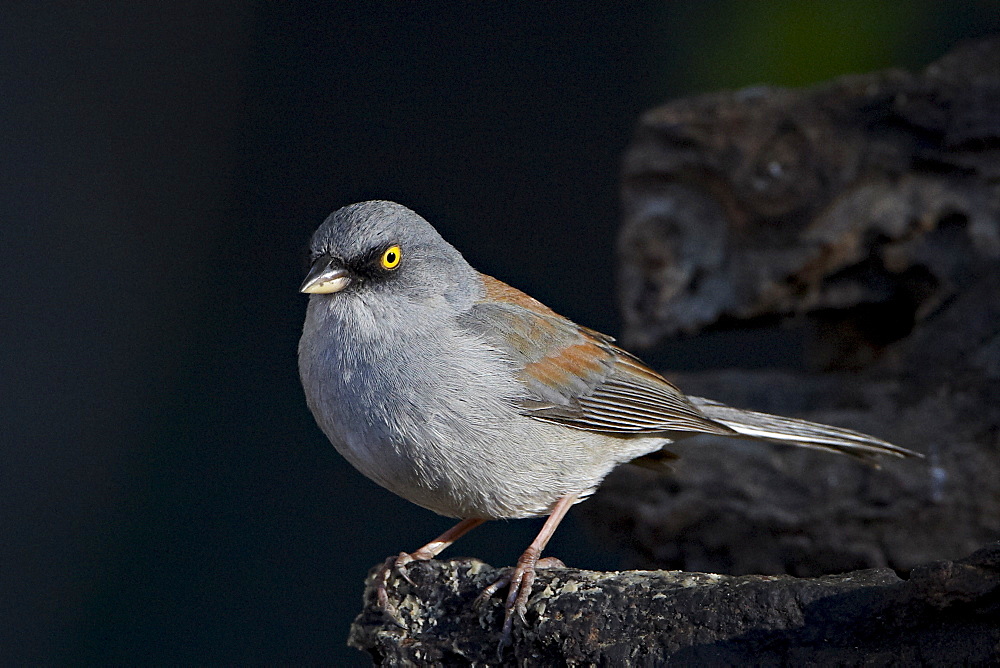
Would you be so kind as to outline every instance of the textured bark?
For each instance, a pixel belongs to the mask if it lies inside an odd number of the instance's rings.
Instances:
[[[561,569],[540,572],[524,625],[515,622],[512,644],[498,654],[503,611],[500,597],[479,609],[471,604],[482,589],[502,573],[476,560],[412,563],[408,572],[415,584],[396,577],[389,587],[389,601],[396,607],[395,624],[377,607],[371,578],[365,595],[366,607],[352,627],[349,644],[369,652],[376,663],[387,666],[455,665],[807,665],[986,665],[1000,658],[1000,543],[958,562],[937,562],[914,570],[905,581],[889,569],[875,569],[809,579],[786,576],[730,576],[670,571],[635,571],[608,573]]]

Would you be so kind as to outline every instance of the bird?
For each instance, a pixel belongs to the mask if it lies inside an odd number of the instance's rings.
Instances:
[[[613,469],[629,463],[658,469],[675,457],[668,447],[678,440],[700,434],[769,441],[846,454],[871,462],[882,456],[921,457],[918,453],[852,430],[741,409],[686,394],[607,336],[562,317],[529,295],[477,270],[420,215],[400,204],[378,200],[351,204],[335,211],[315,230],[310,243],[310,268],[299,290],[309,296],[298,352],[299,371],[307,404],[321,430],[340,454],[365,476],[406,500],[460,522],[421,548],[389,558],[378,573],[377,601],[384,610],[391,609],[385,589],[394,573],[406,578],[407,563],[433,558],[467,532],[489,520],[547,517],[539,533],[510,571],[483,591],[480,604],[507,587],[502,638],[509,639],[515,615],[523,623],[537,569],[562,563],[540,555],[569,508],[590,496]]]

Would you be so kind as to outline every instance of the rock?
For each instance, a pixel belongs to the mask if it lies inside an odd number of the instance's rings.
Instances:
[[[813,88],[793,90],[764,87],[681,99],[645,113],[625,157],[623,194],[625,218],[619,241],[626,344],[648,346],[677,333],[697,333],[709,328],[743,328],[794,316],[793,326],[825,326],[827,338],[849,339],[850,347],[819,344],[821,360],[838,368],[866,362],[934,312],[967,282],[969,272],[1000,259],[1000,191],[1000,38],[966,45],[916,76],[897,70],[845,77]]]
[[[503,572],[478,561],[466,559],[413,563],[408,569],[415,586],[398,577],[390,581],[389,600],[397,609],[397,624],[377,608],[371,577],[365,595],[366,608],[352,626],[349,644],[370,653],[376,664],[387,666],[455,665],[784,665],[827,664],[848,665],[987,664],[1000,658],[1000,543],[957,562],[937,562],[914,570],[905,581],[890,569],[873,569],[809,579],[786,576],[731,576],[670,571],[636,571],[608,573],[562,569],[541,571],[530,600],[526,626],[515,622],[512,644],[498,657],[499,635],[503,614],[500,597],[478,610],[471,604],[481,590]]]
[[[614,473],[581,512],[604,539],[629,549],[629,567],[805,575],[887,566],[905,571],[929,560],[956,558],[1000,537],[1000,108],[1000,38],[963,45],[920,74],[892,71],[852,76],[804,90],[764,88],[712,94],[672,102],[645,114],[626,157],[624,180],[625,220],[620,237],[625,343],[642,347],[684,334],[679,346],[722,340],[750,356],[763,347],[781,367],[713,369],[669,375],[685,392],[742,407],[857,428],[926,454],[926,462],[888,462],[877,471],[842,457],[707,437],[678,444],[675,475],[659,478],[626,466]]]

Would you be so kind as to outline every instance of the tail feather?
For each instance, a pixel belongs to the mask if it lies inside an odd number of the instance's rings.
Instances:
[[[734,408],[712,400],[696,397],[689,397],[692,403],[711,419],[735,431],[738,436],[843,453],[871,462],[878,456],[915,457],[923,458],[921,454],[857,431],[801,420]]]

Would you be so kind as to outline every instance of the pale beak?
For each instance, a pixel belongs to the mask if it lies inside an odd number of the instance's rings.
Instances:
[[[352,280],[350,272],[335,258],[325,255],[317,258],[312,265],[305,279],[300,288],[300,292],[314,294],[327,294],[339,292],[346,288]]]

